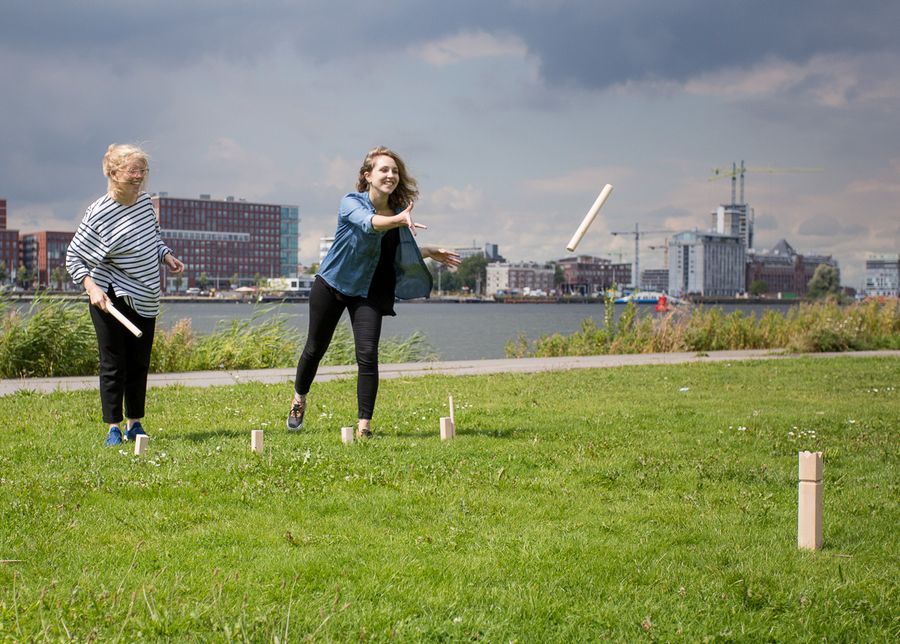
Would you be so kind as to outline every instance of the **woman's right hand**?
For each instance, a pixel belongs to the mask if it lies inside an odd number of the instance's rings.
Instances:
[[[412,218],[413,203],[410,203],[407,208],[397,215],[400,226],[407,226],[414,236],[416,233],[416,228],[426,229],[428,227],[414,222]]]
[[[90,304],[96,307],[103,312],[108,312],[107,306],[110,300],[100,287],[89,278],[85,278],[85,282],[84,286],[88,295],[90,300]]]

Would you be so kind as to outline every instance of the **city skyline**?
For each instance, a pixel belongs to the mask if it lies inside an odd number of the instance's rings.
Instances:
[[[8,227],[19,231],[74,230],[86,207],[105,188],[99,161],[109,142],[142,142],[152,156],[149,190],[192,199],[201,193],[300,206],[303,263],[317,261],[319,236],[332,234],[338,200],[353,188],[359,163],[368,148],[383,143],[403,154],[423,193],[414,215],[430,227],[418,236],[423,243],[465,247],[474,239],[496,243],[511,262],[566,257],[565,244],[605,182],[616,189],[576,252],[632,260],[633,239],[609,232],[633,229],[707,230],[711,212],[731,199],[728,179],[709,181],[713,170],[744,160],[749,168],[823,168],[817,173],[746,173],[746,200],[756,212],[756,249],[768,249],[784,238],[801,253],[831,254],[839,261],[844,284],[860,288],[868,253],[897,253],[900,228],[896,199],[900,189],[900,125],[895,106],[900,96],[900,45],[893,32],[900,10],[894,2],[865,2],[843,7],[809,1],[730,6],[711,2],[597,2],[557,0],[515,0],[487,5],[466,0],[446,6],[402,1],[387,6],[301,2],[92,3],[11,1],[0,9],[0,80],[4,87],[0,196],[8,199]],[[641,267],[662,266],[659,235],[641,246]]]

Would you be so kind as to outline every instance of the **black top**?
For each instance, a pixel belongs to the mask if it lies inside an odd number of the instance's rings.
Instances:
[[[368,299],[383,315],[396,316],[394,309],[396,279],[395,264],[395,259],[400,240],[399,229],[393,228],[385,233],[382,237],[380,255],[368,292]]]

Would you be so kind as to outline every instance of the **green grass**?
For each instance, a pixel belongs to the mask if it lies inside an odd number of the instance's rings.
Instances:
[[[369,443],[343,446],[338,431],[355,417],[355,381],[314,384],[306,431],[290,436],[282,426],[292,387],[253,385],[211,389],[151,389],[146,426],[152,437],[148,456],[103,447],[97,392],[0,397],[0,560],[0,567],[0,639],[329,641],[366,640],[429,641],[896,641],[900,638],[898,469],[900,360],[893,358],[796,359],[456,378],[438,376],[383,381],[374,423],[378,436]],[[797,451],[825,451],[825,548],[817,553],[796,548]],[[447,393],[457,402],[457,439],[446,444],[438,440],[438,417],[446,414]],[[250,429],[267,429],[265,455],[249,452]]]

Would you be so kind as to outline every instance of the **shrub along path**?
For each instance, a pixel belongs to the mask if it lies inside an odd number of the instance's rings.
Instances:
[[[381,379],[430,375],[478,375],[502,373],[534,373],[559,370],[700,362],[771,359],[803,356],[817,358],[842,356],[857,357],[900,357],[900,351],[894,350],[798,354],[774,350],[761,349],[705,352],[679,352],[539,358],[522,358],[382,364],[379,368]],[[148,387],[179,385],[194,387],[224,386],[255,382],[269,384],[275,384],[294,380],[295,369],[275,369],[202,371],[197,372],[149,374]],[[0,379],[0,397],[19,391],[32,391],[42,393],[97,389],[97,375],[85,376],[48,378]],[[356,365],[320,366],[316,382],[356,376]]]

